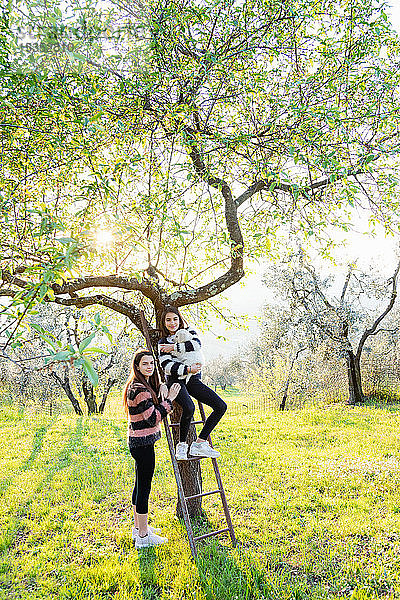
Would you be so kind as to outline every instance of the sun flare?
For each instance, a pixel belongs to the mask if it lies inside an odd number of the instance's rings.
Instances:
[[[99,246],[106,246],[110,245],[113,241],[113,235],[112,231],[104,229],[101,229],[97,231],[96,236],[96,244]]]

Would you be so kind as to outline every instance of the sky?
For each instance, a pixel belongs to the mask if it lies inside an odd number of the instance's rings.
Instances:
[[[271,296],[271,292],[262,283],[262,277],[269,264],[265,263],[250,265],[251,274],[246,277],[243,283],[237,284],[231,288],[223,295],[222,302],[234,315],[246,317],[247,321],[247,329],[227,328],[226,323],[214,318],[211,331],[203,332],[202,337],[206,357],[211,361],[221,355],[227,357],[244,348],[251,340],[255,340],[259,334],[262,311],[263,306]],[[356,230],[349,235],[340,237],[337,232],[331,232],[336,238],[346,244],[337,251],[336,256],[345,262],[357,259],[359,265],[367,268],[373,263],[378,272],[389,277],[394,270],[398,241],[392,237],[386,236],[382,229],[374,239],[364,233],[368,228],[363,219],[359,218],[355,225]],[[393,27],[400,33],[400,0],[392,0],[388,11]],[[224,336],[228,341],[218,340],[217,336]],[[335,270],[340,278],[341,273],[340,266]]]
[[[389,3],[390,5],[389,13],[390,15],[392,24],[395,29],[400,33],[400,0],[393,0]]]

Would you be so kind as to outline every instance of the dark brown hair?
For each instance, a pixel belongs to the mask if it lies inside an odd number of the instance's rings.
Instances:
[[[158,403],[157,394],[158,388],[155,370],[148,380],[148,382],[139,369],[139,363],[144,356],[150,356],[154,359],[153,355],[149,350],[140,349],[136,351],[133,359],[129,376],[123,390],[123,404],[126,412],[128,415],[127,395],[128,389],[130,384],[136,382],[142,384],[150,393],[154,403]]]
[[[179,329],[187,327],[187,323],[184,320],[180,312],[176,307],[172,306],[166,306],[161,316],[160,325],[160,330],[163,337],[167,337],[171,334],[166,327],[165,322],[166,315],[169,313],[175,313],[179,318]]]

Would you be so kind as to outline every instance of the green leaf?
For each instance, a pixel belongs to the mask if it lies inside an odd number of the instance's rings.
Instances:
[[[97,387],[98,383],[98,375],[90,359],[89,359],[85,357],[81,359],[83,368],[86,374],[94,387]]]
[[[31,325],[32,328],[36,329],[38,334],[40,338],[54,350],[54,352],[57,351],[58,347],[58,341],[56,340],[52,340],[47,336],[51,334],[46,335],[39,330],[34,327]]]
[[[110,342],[111,343],[113,343],[113,339],[112,335],[108,329],[104,324],[101,328],[101,329],[106,335]]]
[[[103,349],[96,347],[89,347],[85,349],[81,352],[82,357],[84,355],[88,355],[91,353],[97,353],[101,354],[108,355],[109,353]]]
[[[64,361],[70,359],[72,355],[70,351],[68,350],[62,350],[53,355],[51,358],[52,362],[54,360]]]
[[[78,349],[80,354],[88,345],[89,345],[96,335],[96,332],[93,332],[83,340],[81,342]]]
[[[79,53],[73,52],[69,54],[71,55],[76,59],[80,61],[84,61],[85,62],[87,61],[87,57]]]
[[[67,246],[71,244],[76,244],[77,242],[73,238],[63,237],[61,238],[56,238],[55,242],[56,241],[62,244]]]

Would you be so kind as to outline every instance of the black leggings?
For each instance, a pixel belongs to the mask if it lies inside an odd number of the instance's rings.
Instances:
[[[226,404],[214,391],[209,388],[202,382],[199,373],[191,376],[187,384],[185,380],[168,378],[168,387],[173,383],[177,382],[181,385],[181,389],[176,399],[183,410],[180,423],[180,441],[186,441],[191,421],[195,410],[195,406],[190,396],[192,396],[199,401],[209,406],[213,409],[212,413],[208,416],[203,428],[198,436],[202,439],[207,439],[211,432],[225,413],[227,408]]]
[[[142,446],[133,446],[129,442],[129,449],[132,456],[135,460],[135,486],[132,495],[132,503],[136,508],[136,512],[140,514],[148,513],[148,503],[155,466],[155,457],[154,444]]]

